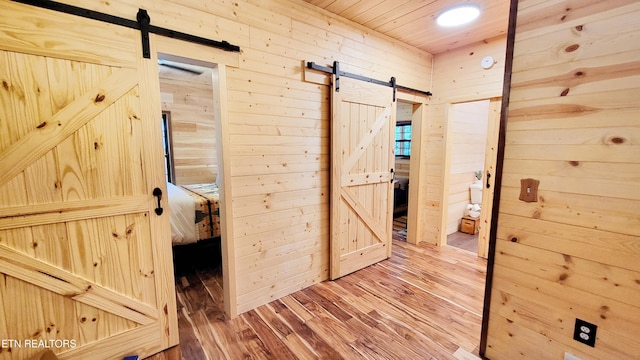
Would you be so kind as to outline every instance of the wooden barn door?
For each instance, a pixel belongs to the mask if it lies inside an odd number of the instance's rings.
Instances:
[[[391,253],[393,198],[392,170],[394,166],[395,120],[396,107],[391,88],[342,77],[340,81],[339,91],[333,90],[331,146],[332,151],[331,198],[331,261],[330,266],[331,278],[335,279],[390,257]]]
[[[0,359],[24,359],[46,347],[51,348],[62,359],[111,359],[136,354],[142,357],[154,353],[177,343],[177,325],[167,210],[160,217],[154,211],[159,201],[151,194],[156,186],[166,193],[163,175],[159,119],[160,115],[156,65],[153,59],[141,59],[140,33],[130,29],[1,0],[0,45],[0,279],[0,339],[12,339],[11,343],[3,342]]]
[[[486,259],[488,256],[488,250],[490,238],[490,229],[492,216],[495,185],[497,154],[501,109],[502,103],[500,98],[491,98],[489,106],[489,114],[485,155],[482,198],[482,206],[480,218],[478,241],[478,256],[482,257]]]

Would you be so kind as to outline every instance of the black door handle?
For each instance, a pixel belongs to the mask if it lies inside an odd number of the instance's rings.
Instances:
[[[153,191],[153,196],[157,197],[158,204],[157,205],[157,209],[156,207],[155,212],[158,216],[162,215],[163,211],[163,208],[161,207],[162,191],[160,188],[156,187]]]
[[[487,172],[486,183],[486,188],[490,188],[490,185],[489,180],[491,176],[491,173]]]

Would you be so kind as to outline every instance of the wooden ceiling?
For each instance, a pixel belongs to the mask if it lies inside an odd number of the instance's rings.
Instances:
[[[437,54],[470,44],[506,35],[508,26],[509,0],[303,0],[309,3],[403,42],[433,54]],[[481,10],[481,16],[469,25],[451,28],[442,28],[436,24],[436,18],[443,10],[461,4],[476,4]]]

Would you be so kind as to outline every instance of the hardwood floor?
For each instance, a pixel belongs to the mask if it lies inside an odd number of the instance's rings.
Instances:
[[[469,252],[450,247],[437,248],[426,244],[418,246],[394,240],[392,258],[336,280],[320,283],[243,314],[232,320],[225,319],[222,310],[222,280],[219,268],[196,264],[188,268],[178,269],[176,280],[179,319],[180,345],[149,358],[153,360],[172,359],[398,359],[473,359],[478,354],[486,263]]]

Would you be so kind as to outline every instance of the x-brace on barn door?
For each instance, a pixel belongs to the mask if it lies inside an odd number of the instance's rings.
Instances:
[[[335,279],[390,257],[391,251],[393,199],[394,137],[396,103],[393,99],[393,88],[386,87],[345,77],[340,79],[340,90],[336,90],[334,74],[333,88],[331,145],[332,161],[331,188],[331,279]]]

